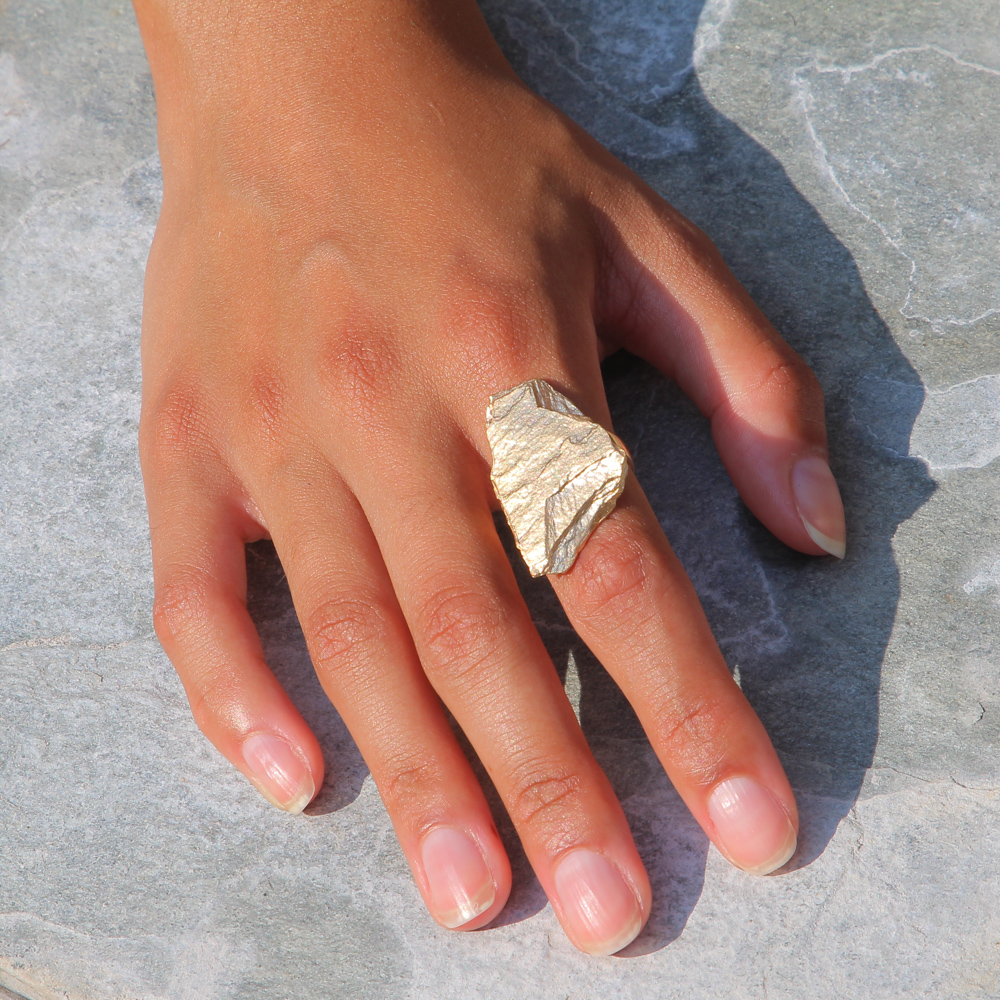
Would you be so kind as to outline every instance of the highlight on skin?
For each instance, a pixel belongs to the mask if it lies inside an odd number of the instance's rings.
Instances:
[[[439,923],[450,929],[462,927],[490,908],[495,901],[496,893],[493,877],[478,847],[465,833],[451,827],[438,827],[426,835],[421,846],[421,857],[429,888],[432,912]]]
[[[721,848],[731,862],[750,874],[761,875],[770,874],[785,865],[795,852],[797,839],[793,825],[782,807],[769,791],[748,777],[734,777],[721,782],[713,791],[708,802],[708,808]]]
[[[569,934],[580,949],[594,956],[607,956],[621,950],[637,936],[642,926],[642,913],[635,895],[616,868],[602,855],[591,850],[579,849],[570,853],[560,861],[555,871],[555,885]]]
[[[271,734],[258,734],[250,737],[243,743],[243,756],[252,773],[255,786],[277,808],[293,814],[301,813],[315,795],[316,789],[312,775],[301,759],[284,739]]]
[[[844,512],[838,486],[827,462],[821,457],[813,455],[800,458],[795,464],[792,473],[792,489],[799,515],[810,538],[823,550],[839,559],[843,559],[846,553],[846,530]]]

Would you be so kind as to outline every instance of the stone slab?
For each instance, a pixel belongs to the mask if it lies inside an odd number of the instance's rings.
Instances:
[[[130,8],[113,0],[13,0],[0,7],[0,828],[0,986],[34,1000],[160,1000],[653,998],[994,1000],[1000,993],[1000,519],[1000,306],[996,262],[1000,256],[1000,4],[757,2],[738,0],[484,0],[491,26],[524,78],[586,126],[710,234],[774,323],[815,368],[827,395],[834,465],[845,494],[851,542],[844,564],[805,559],[776,543],[744,510],[715,455],[705,423],[662,377],[624,357],[606,366],[612,414],[661,521],[694,581],[731,666],[775,739],[799,795],[804,836],[791,873],[755,880],[731,869],[708,845],[662,774],[625,701],[568,628],[544,581],[521,581],[595,752],[623,800],[658,898],[649,927],[623,958],[588,960],[568,945],[500,814],[515,866],[515,894],[496,927],[468,936],[443,932],[425,914],[358,751],[313,679],[279,565],[266,544],[249,551],[251,602],[270,660],[321,739],[329,780],[307,815],[287,818],[266,805],[198,735],[175,676],[152,635],[150,562],[136,448],[142,270],[160,199],[151,84]]]

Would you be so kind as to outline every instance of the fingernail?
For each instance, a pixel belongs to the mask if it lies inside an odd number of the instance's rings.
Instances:
[[[837,484],[828,464],[823,458],[814,455],[801,458],[796,462],[792,472],[792,489],[798,512],[807,532],[814,542],[827,552],[839,558],[843,558],[846,550],[846,530],[843,505]]]
[[[576,946],[591,955],[606,956],[619,951],[635,938],[642,926],[641,912],[637,899],[616,868],[601,854],[588,850],[576,850],[561,860],[554,874],[555,887],[568,925],[566,929]]]
[[[294,814],[300,813],[315,795],[315,783],[309,770],[287,741],[277,736],[269,734],[258,734],[247,738],[242,747],[244,759],[252,772],[258,789],[271,803],[281,809]]]
[[[735,777],[722,782],[714,789],[708,801],[708,811],[724,854],[737,866],[752,874],[763,875],[771,873],[785,864],[794,853],[797,841],[794,829],[789,818],[774,796],[758,783],[747,777]]]
[[[444,926],[450,929],[461,927],[487,910],[495,902],[496,892],[492,874],[478,847],[465,833],[450,827],[437,827],[425,836],[421,849],[421,858],[429,887],[432,915]]]

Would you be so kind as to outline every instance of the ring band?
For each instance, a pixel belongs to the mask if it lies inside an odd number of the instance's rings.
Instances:
[[[612,512],[624,488],[629,462],[628,450],[616,436],[585,416],[572,402],[542,379],[531,379],[511,389],[491,396],[486,414],[487,434],[492,454],[491,480],[514,538],[532,576],[566,573],[596,526]]]

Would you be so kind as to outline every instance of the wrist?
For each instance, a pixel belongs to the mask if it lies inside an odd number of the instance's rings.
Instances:
[[[257,156],[283,149],[309,155],[300,142],[307,135],[324,135],[326,153],[341,140],[363,140],[365,130],[388,122],[416,98],[433,107],[433,96],[450,87],[467,90],[490,80],[517,81],[492,38],[473,0],[350,0],[341,4],[308,0],[277,4],[255,0],[227,3],[211,0],[135,0],[135,8],[151,68],[156,95],[161,157],[165,173],[182,174],[193,168],[192,158],[210,156],[221,142],[230,153],[242,143]]]

